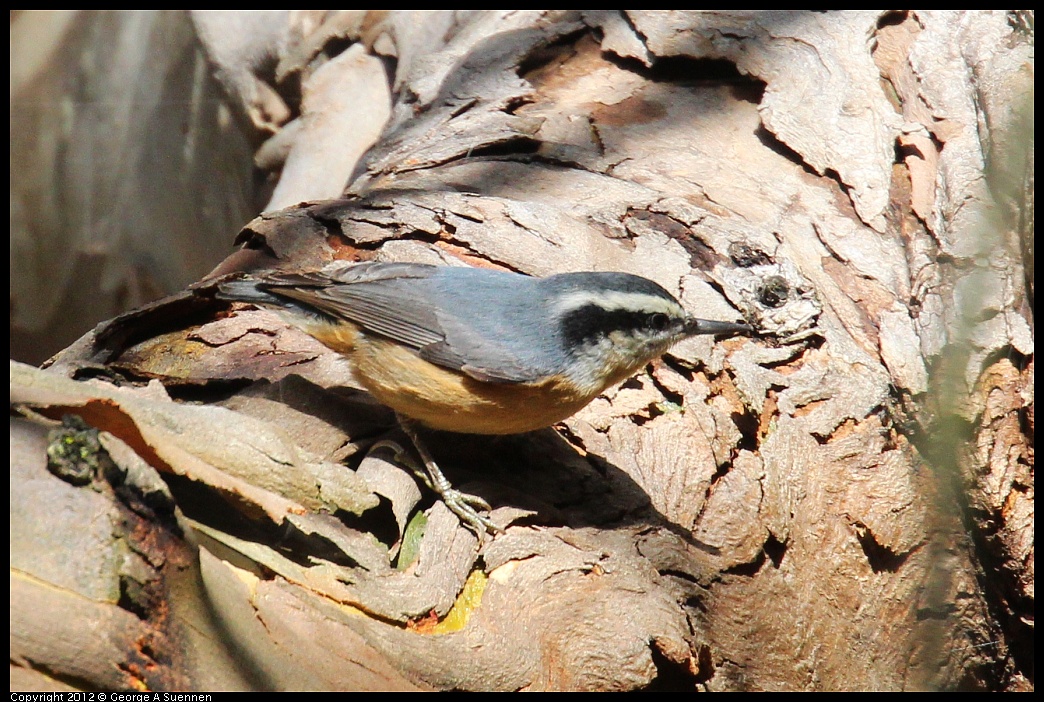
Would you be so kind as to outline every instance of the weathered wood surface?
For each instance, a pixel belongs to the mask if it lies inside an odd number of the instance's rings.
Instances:
[[[1021,120],[1032,85],[1032,36],[1002,12],[414,12],[275,15],[262,46],[226,46],[228,15],[193,16],[205,50],[244,121],[269,138],[257,151],[258,164],[282,173],[268,212],[247,226],[220,273],[268,258],[308,268],[333,259],[414,261],[497,267],[538,275],[581,269],[625,270],[657,280],[703,318],[749,319],[763,334],[756,339],[690,340],[553,431],[499,439],[432,435],[433,451],[463,489],[486,496],[507,532],[480,543],[394,463],[395,421],[347,381],[344,362],[268,314],[214,303],[210,281],[101,326],[58,356],[46,372],[12,364],[12,404],[34,413],[12,423],[12,684],[118,688],[449,689],[498,690],[679,688],[717,690],[1024,689],[1033,681],[1033,345],[1032,322],[1032,137]],[[98,429],[116,469],[99,470],[88,491],[46,473],[47,421],[72,413]],[[90,653],[77,643],[88,628],[108,632]],[[418,507],[428,512],[422,539],[413,539]]]

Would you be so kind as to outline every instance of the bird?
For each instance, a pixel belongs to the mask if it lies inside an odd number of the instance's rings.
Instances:
[[[399,262],[336,262],[312,271],[275,270],[252,273],[219,283],[216,297],[276,310],[285,320],[348,359],[355,379],[379,401],[393,410],[421,458],[425,471],[415,470],[464,524],[478,533],[501,531],[486,515],[492,508],[482,498],[455,490],[443,474],[417,432],[418,427],[468,434],[518,434],[545,428],[572,416],[605,390],[629,378],[682,339],[696,335],[753,335],[753,327],[743,322],[710,321],[690,316],[672,294],[648,278],[621,272],[568,272],[542,277],[492,269]]]

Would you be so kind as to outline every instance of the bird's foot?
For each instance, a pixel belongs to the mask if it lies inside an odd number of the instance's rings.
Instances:
[[[503,532],[502,528],[493,523],[489,517],[481,513],[491,511],[491,506],[482,497],[462,492],[453,487],[436,464],[426,446],[417,434],[415,422],[400,415],[399,419],[404,431],[413,443],[423,462],[423,471],[411,461],[407,463],[431,490],[437,493],[444,503],[460,520],[464,525],[472,529],[480,538],[483,534]]]

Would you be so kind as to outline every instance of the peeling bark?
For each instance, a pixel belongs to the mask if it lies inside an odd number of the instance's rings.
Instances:
[[[239,233],[240,250],[190,289],[100,325],[40,371],[12,364],[13,436],[34,436],[11,449],[21,488],[44,484],[73,500],[91,496],[118,524],[147,542],[128,581],[148,597],[113,594],[128,563],[110,554],[85,582],[65,582],[83,566],[46,569],[44,533],[13,534],[12,577],[24,609],[65,610],[50,588],[92,605],[83,616],[112,634],[92,665],[42,643],[27,620],[12,624],[12,686],[31,669],[78,687],[149,689],[789,690],[1033,689],[1033,347],[1032,320],[1032,150],[1019,96],[1032,89],[1032,37],[1005,12],[799,12],[527,11],[463,13],[291,12],[261,51],[279,57],[273,76],[258,67],[254,50],[230,51],[202,14],[194,21],[231,101],[255,128],[259,162],[280,176],[273,206]],[[411,478],[394,418],[352,383],[343,360],[267,313],[214,301],[214,285],[227,272],[271,265],[313,268],[336,259],[408,261],[492,267],[538,275],[588,269],[628,271],[656,280],[702,318],[745,318],[762,332],[756,339],[691,339],[554,429],[501,439],[431,433],[431,448],[458,488],[487,498],[504,533],[480,541]],[[69,414],[97,429],[118,471],[87,472],[93,491],[61,482],[42,467],[43,431]],[[159,480],[129,495],[163,494],[164,518],[138,510],[125,489],[130,466]],[[82,618],[50,626],[47,635],[83,636]],[[338,91],[365,83],[354,104]],[[88,548],[113,550],[104,532]]]

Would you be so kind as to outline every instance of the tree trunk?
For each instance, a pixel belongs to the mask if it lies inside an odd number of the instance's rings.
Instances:
[[[1032,16],[990,12],[388,12],[293,13],[265,73],[229,48],[228,16],[195,14],[197,34],[244,122],[276,133],[258,150],[257,163],[282,171],[268,210],[240,233],[241,250],[191,288],[98,326],[41,371],[12,363],[12,489],[12,688],[140,689],[792,690],[1033,689]],[[504,439],[431,433],[431,448],[458,487],[489,499],[506,532],[480,540],[414,481],[395,448],[406,444],[390,413],[352,385],[343,360],[267,312],[227,307],[212,298],[220,274],[263,264],[313,268],[335,259],[465,264],[543,275],[572,270],[621,270],[655,279],[702,319],[746,319],[760,331],[753,339],[692,339],[554,429]],[[273,126],[277,96],[291,106]]]

